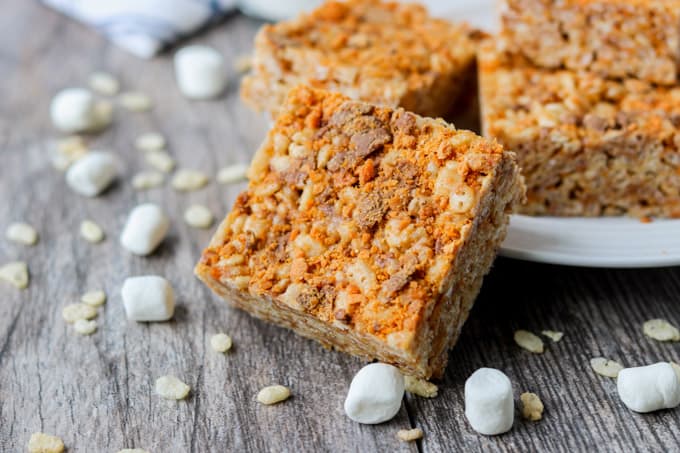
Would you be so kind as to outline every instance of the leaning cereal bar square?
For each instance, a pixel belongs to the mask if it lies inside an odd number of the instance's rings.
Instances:
[[[523,197],[523,186],[513,154],[469,131],[457,130],[441,120],[427,119],[405,111],[355,101],[336,93],[298,87],[291,91],[271,131],[251,162],[249,188],[239,196],[196,267],[196,274],[219,295],[254,316],[286,327],[336,349],[399,366],[405,373],[421,377],[442,376],[449,348],[453,346],[506,231],[509,214]]]

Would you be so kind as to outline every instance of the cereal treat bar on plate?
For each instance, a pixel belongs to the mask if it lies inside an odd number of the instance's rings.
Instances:
[[[291,91],[273,127],[251,163],[249,188],[239,196],[196,266],[195,274],[218,294],[243,310],[337,349],[399,366],[405,373],[421,377],[440,376],[446,364],[448,349],[453,346],[505,234],[509,214],[522,198],[524,190],[513,153],[504,151],[498,144],[438,120],[424,118],[408,112],[351,100],[343,95],[299,86]]]
[[[438,117],[451,111],[457,96],[474,70],[475,46],[474,31],[466,25],[454,25],[447,21],[430,18],[423,7],[411,4],[389,3],[372,0],[351,0],[346,2],[327,2],[311,13],[302,15],[295,19],[263,27],[256,37],[252,73],[242,81],[241,94],[246,103],[258,110],[264,110],[275,116],[290,89],[299,84],[340,92],[352,98],[392,107],[398,106],[425,116]]]
[[[535,215],[578,216],[601,216],[628,215],[636,217],[680,217],[680,88],[661,87],[636,79],[612,80],[603,78],[591,72],[541,69],[534,66],[522,56],[502,50],[498,43],[490,40],[481,45],[479,57],[480,98],[484,135],[498,140],[505,148],[516,151],[527,187],[527,202],[522,208],[523,213]]]
[[[677,79],[680,50],[680,0],[501,0],[501,36],[511,51],[519,51],[537,65],[550,68],[588,69],[603,76],[617,78],[634,77],[660,84],[674,84]]]

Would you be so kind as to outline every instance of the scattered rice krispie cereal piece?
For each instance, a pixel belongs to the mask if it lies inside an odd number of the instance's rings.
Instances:
[[[521,411],[523,417],[531,421],[536,421],[541,420],[544,408],[544,406],[540,398],[534,393],[530,392],[526,392],[521,394],[520,399],[522,404]]]
[[[151,98],[147,95],[143,93],[131,91],[132,92],[125,92],[120,94],[119,99],[120,105],[126,109],[130,111],[137,112],[142,112],[150,110],[153,106]]]
[[[6,236],[8,240],[21,244],[30,246],[36,244],[38,240],[38,234],[34,227],[26,223],[21,222],[17,222],[9,225],[6,231]]]
[[[101,290],[95,290],[84,293],[81,297],[81,302],[91,306],[99,306],[103,305],[106,301],[107,297],[105,292]]]
[[[206,207],[202,205],[195,204],[188,207],[184,213],[184,219],[187,224],[193,227],[198,228],[209,228],[213,223],[214,219],[213,215],[210,210]]]
[[[398,431],[397,436],[400,441],[407,442],[414,441],[422,438],[424,434],[420,428],[407,429],[409,430],[403,429]]]
[[[288,387],[280,385],[274,385],[265,387],[258,392],[257,397],[257,401],[263,404],[268,405],[272,405],[283,401],[289,398],[291,393]]]
[[[161,186],[164,180],[164,176],[161,172],[153,170],[147,171],[142,171],[134,175],[132,179],[132,185],[135,190],[146,190],[157,187]]]
[[[89,335],[95,332],[98,326],[97,321],[93,320],[77,319],[74,323],[73,327],[76,332],[82,335]]]
[[[229,351],[232,346],[232,339],[227,335],[223,333],[219,333],[212,336],[210,340],[211,347],[214,351],[223,353]]]
[[[167,173],[171,172],[174,168],[176,164],[175,160],[166,152],[161,150],[157,150],[153,151],[149,151],[145,153],[145,159],[147,163],[157,170],[162,172]]]
[[[424,379],[417,378],[412,376],[405,376],[405,390],[410,393],[423,397],[428,398],[432,398],[437,396],[438,392],[438,386]]]
[[[175,377],[170,375],[166,375],[157,379],[155,385],[155,390],[157,394],[163,398],[168,399],[180,400],[186,398],[190,391],[190,386]]]
[[[556,343],[560,341],[561,341],[562,337],[563,339],[564,333],[562,332],[550,330],[545,330],[541,331],[541,334],[547,337]]]
[[[113,112],[114,108],[112,103],[107,100],[99,100],[95,105],[95,120],[94,129],[97,131],[103,130],[110,125],[113,119]]]
[[[220,169],[217,175],[217,179],[218,183],[223,184],[230,184],[246,180],[247,178],[247,173],[249,166],[246,164],[234,164]]]
[[[209,179],[207,175],[200,171],[191,169],[179,169],[175,174],[171,182],[172,187],[176,190],[181,191],[194,191],[203,188],[208,183]]]
[[[92,90],[102,95],[109,96],[114,96],[119,92],[120,84],[118,80],[111,74],[104,72],[95,72],[89,76],[89,85]]]
[[[55,168],[60,171],[65,171],[76,161],[84,156],[88,150],[86,145],[82,137],[77,135],[73,135],[57,140],[54,144],[50,146],[49,150],[52,163]]]
[[[139,448],[126,448],[124,449],[120,450],[116,453],[149,453],[149,451]]]
[[[505,233],[508,215],[522,198],[522,185],[513,154],[469,131],[459,130],[441,120],[421,117],[408,112],[351,100],[342,95],[300,86],[292,90],[272,129],[252,160],[249,187],[238,198],[197,265],[195,273],[222,298],[256,316],[284,326],[336,349],[397,366],[405,374],[426,378],[442,375],[447,359]]]
[[[104,240],[105,234],[102,228],[98,224],[93,221],[89,220],[84,220],[80,225],[80,234],[84,239],[93,244],[98,243]]]
[[[91,319],[97,316],[97,310],[95,307],[81,303],[74,303],[65,306],[62,311],[62,315],[64,320],[69,323],[73,323],[80,319],[87,320]]]
[[[248,72],[252,68],[253,60],[253,55],[238,55],[234,61],[233,66],[236,72],[240,73],[244,73]]]
[[[599,357],[590,359],[590,364],[593,370],[598,374],[607,377],[616,378],[618,374],[624,367],[618,362],[601,357]]]
[[[28,286],[29,280],[29,276],[27,264],[24,262],[10,262],[0,267],[0,280],[4,280],[19,289],[24,289]]]
[[[543,341],[539,337],[532,333],[528,331],[524,330],[517,330],[514,334],[514,340],[516,344],[530,352],[539,354],[544,352],[544,345]]]
[[[424,6],[413,4],[357,0],[345,1],[327,1],[314,10],[291,19],[262,27],[256,37],[252,72],[244,78],[241,87],[242,99],[258,110],[266,110],[275,117],[283,104],[288,91],[295,86],[301,84],[343,94],[351,98],[393,108],[402,107],[407,111],[434,118],[441,117],[449,113],[473,72],[476,45],[469,26],[430,17]]]
[[[660,341],[666,342],[667,341],[680,341],[680,331],[674,326],[664,319],[652,319],[647,321],[643,325],[643,333],[650,338]]]
[[[147,132],[137,137],[135,141],[135,146],[138,150],[143,151],[147,151],[164,150],[166,143],[166,139],[162,134],[155,132]]]
[[[28,453],[60,453],[64,452],[65,448],[64,444],[61,438],[40,432],[36,432],[31,435],[28,444]]]

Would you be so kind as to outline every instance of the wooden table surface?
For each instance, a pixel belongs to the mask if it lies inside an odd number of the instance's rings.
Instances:
[[[23,451],[32,432],[41,431],[62,436],[70,452],[113,452],[125,447],[141,447],[153,452],[270,451],[680,451],[680,410],[641,415],[630,412],[618,399],[614,380],[594,374],[588,359],[602,355],[632,367],[664,360],[680,361],[680,344],[661,344],[642,336],[641,322],[658,316],[680,325],[680,268],[649,270],[601,270],[572,268],[497,259],[456,348],[451,352],[448,369],[436,399],[407,396],[399,414],[391,422],[376,426],[358,425],[344,415],[342,406],[350,380],[363,363],[356,358],[326,350],[283,329],[267,325],[225,305],[192,276],[192,267],[212,232],[192,229],[182,222],[181,213],[191,202],[205,203],[221,218],[244,185],[223,186],[213,183],[198,192],[179,194],[167,186],[141,193],[131,189],[130,175],[145,167],[141,154],[131,146],[137,134],[158,129],[169,138],[169,151],[183,167],[197,168],[213,175],[220,166],[248,161],[263,136],[267,122],[240,104],[237,75],[232,72],[227,96],[218,102],[189,102],[181,97],[175,85],[169,55],[145,62],[121,51],[90,30],[30,1],[4,0],[0,5],[0,229],[13,221],[26,221],[37,227],[42,238],[36,247],[23,247],[0,238],[0,263],[20,259],[28,262],[32,279],[28,290],[21,291],[0,282],[0,452]],[[152,95],[156,105],[151,113],[130,113],[117,109],[114,126],[91,141],[94,145],[115,150],[126,164],[125,176],[101,197],[88,200],[70,191],[48,160],[49,142],[57,137],[47,117],[49,99],[60,88],[83,85],[93,70],[107,70],[117,75],[126,89],[137,89]],[[500,368],[512,379],[516,397],[524,391],[538,392],[545,404],[544,419],[537,423],[516,419],[512,432],[495,438],[477,435],[465,421],[463,402],[464,380],[481,366]],[[142,324],[126,321],[119,291],[125,277],[142,274],[163,274],[174,284],[179,306],[171,323]],[[129,210],[144,200],[160,203],[173,217],[170,235],[158,252],[148,258],[133,257],[119,246],[117,239]],[[235,15],[190,42],[208,43],[221,51],[230,63],[249,50],[259,22]],[[78,336],[61,318],[61,308],[90,288],[104,288],[110,298],[99,314],[99,331],[88,337]],[[517,328],[562,330],[566,335],[560,343],[548,342],[545,354],[533,355],[514,345],[512,335]],[[156,377],[174,373],[193,387],[189,399],[179,402],[162,400],[152,390]],[[291,387],[294,397],[282,404],[266,408],[253,400],[259,388],[276,382]],[[108,236],[103,244],[91,245],[78,236],[78,225],[86,217],[103,224]],[[234,338],[234,351],[223,356],[208,347],[211,334],[225,330]],[[399,443],[396,430],[421,426],[426,436],[418,443]]]

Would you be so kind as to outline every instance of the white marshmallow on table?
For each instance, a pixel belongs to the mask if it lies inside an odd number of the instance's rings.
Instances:
[[[220,53],[211,47],[200,45],[191,45],[180,49],[174,56],[175,75],[179,89],[184,96],[191,99],[210,99],[219,96],[225,89],[227,82],[227,77],[224,59]]]
[[[152,203],[147,203],[136,206],[130,213],[120,238],[121,245],[129,251],[135,254],[143,256],[147,255],[153,252],[166,236],[170,223],[169,219],[159,206]]]
[[[107,126],[111,120],[111,112],[104,108],[105,104],[96,100],[94,96],[89,90],[80,88],[69,88],[61,91],[55,95],[50,105],[50,115],[54,126],[64,132],[71,133],[84,132],[96,130]]]
[[[119,167],[118,160],[112,153],[104,151],[92,151],[74,163],[69,169],[66,174],[66,180],[69,186],[76,192],[84,196],[93,197],[98,195],[106,189],[114,180],[118,176]]]
[[[171,286],[167,280],[159,276],[150,275],[127,278],[124,283],[121,292],[127,318],[136,321],[165,321],[170,319],[174,313],[175,301],[174,292]]]
[[[506,375],[497,369],[489,368],[480,368],[469,377],[465,384],[465,414],[470,424],[475,431],[485,435],[494,435],[501,434],[510,430],[514,420],[514,404],[511,381]]]
[[[680,405],[680,379],[669,362],[661,362],[649,366],[625,368],[618,373],[617,386],[619,395],[624,404],[630,409],[636,412],[645,413],[663,409],[669,409]]]
[[[378,424],[392,419],[400,409],[405,387],[403,375],[393,366],[381,363],[373,363],[364,367],[356,374],[351,383],[344,405],[345,412],[354,421],[365,424]]]

